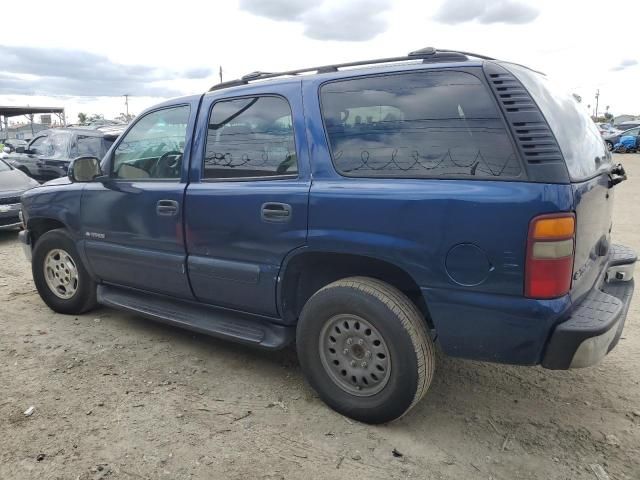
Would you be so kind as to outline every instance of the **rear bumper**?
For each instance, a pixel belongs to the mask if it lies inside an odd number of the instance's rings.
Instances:
[[[542,366],[549,369],[559,369],[580,368],[594,365],[604,358],[616,345],[622,333],[634,289],[633,271],[637,256],[632,250],[622,246],[614,245],[605,274],[574,310],[569,318],[556,326],[551,335],[542,362]]]

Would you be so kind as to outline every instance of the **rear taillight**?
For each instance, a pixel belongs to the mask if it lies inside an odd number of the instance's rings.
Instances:
[[[570,291],[574,257],[575,231],[575,214],[552,214],[535,217],[530,224],[527,246],[527,253],[525,269],[525,296],[531,298],[544,299],[560,297]]]

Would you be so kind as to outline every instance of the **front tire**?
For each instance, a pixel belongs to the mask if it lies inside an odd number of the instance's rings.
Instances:
[[[43,301],[55,312],[66,314],[80,314],[96,307],[96,285],[86,270],[78,253],[75,243],[67,231],[63,229],[56,229],[45,233],[37,241],[34,248],[32,262],[32,273],[36,287]]]
[[[381,281],[366,277],[351,277],[328,284],[312,296],[302,310],[297,328],[297,350],[302,369],[308,381],[326,403],[337,412],[362,422],[376,424],[392,421],[404,415],[424,396],[433,378],[435,362],[435,349],[422,315],[413,302],[397,289]]]

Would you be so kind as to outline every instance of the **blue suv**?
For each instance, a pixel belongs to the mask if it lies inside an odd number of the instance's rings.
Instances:
[[[633,290],[634,251],[610,242],[615,185],[626,179],[623,167],[615,165],[595,125],[570,95],[559,92],[544,76],[525,67],[467,53],[427,48],[404,56],[275,73],[255,72],[235,81],[215,85],[209,92],[168,101],[141,113],[103,158],[85,157],[74,160],[68,176],[25,193],[22,198],[24,230],[20,237],[30,258],[35,284],[44,302],[58,313],[77,314],[105,305],[222,338],[270,349],[279,349],[295,341],[302,371],[323,400],[340,413],[365,422],[382,423],[401,417],[423,397],[433,378],[437,347],[450,356],[559,369],[589,366],[599,361],[619,342]]]

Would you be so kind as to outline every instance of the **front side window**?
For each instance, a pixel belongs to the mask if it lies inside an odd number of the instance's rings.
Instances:
[[[519,177],[522,171],[503,121],[489,91],[477,77],[467,73],[451,71],[431,71],[353,79],[325,84],[320,91],[323,117],[335,167],[342,175],[364,177],[430,178],[460,178],[511,179]]]
[[[138,121],[126,134],[114,152],[112,169],[114,178],[129,180],[158,179],[179,179],[181,175],[182,160],[186,139],[187,126],[190,113],[190,106],[179,106],[149,113]]]
[[[290,105],[281,97],[264,96],[222,101],[215,103],[210,116],[204,163],[204,178],[211,179],[267,177],[297,175],[297,161]]]
[[[42,148],[45,140],[48,137],[42,136],[34,139],[31,143],[29,147],[29,149],[33,154],[38,155],[42,154]]]

